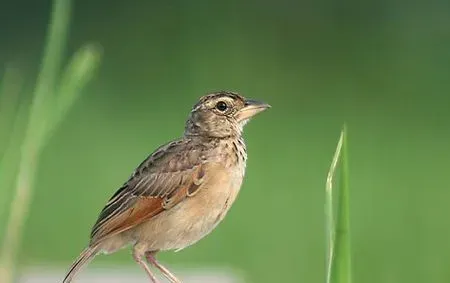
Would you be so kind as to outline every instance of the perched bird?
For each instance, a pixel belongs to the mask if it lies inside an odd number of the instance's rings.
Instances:
[[[133,244],[133,258],[146,272],[152,282],[158,282],[145,260],[158,269],[171,282],[182,282],[156,260],[155,255],[158,251],[179,250],[195,243],[211,232],[225,216],[236,198],[241,186],[245,172],[247,155],[245,143],[242,137],[243,127],[250,118],[270,107],[267,103],[247,99],[236,93],[222,91],[204,96],[195,104],[187,120],[183,137],[160,147],[144,160],[137,168],[128,180],[110,199],[99,215],[98,219],[92,229],[90,243],[71,266],[63,282],[69,283],[81,268],[89,262],[99,253],[112,253],[130,244]]]

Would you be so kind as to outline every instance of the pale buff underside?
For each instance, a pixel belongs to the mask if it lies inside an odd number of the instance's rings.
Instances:
[[[206,172],[205,176],[209,176],[204,181],[194,196],[189,197],[169,210],[165,210],[153,218],[129,230],[104,240],[101,244],[101,250],[106,253],[111,253],[130,244],[135,244],[135,250],[141,253],[148,251],[171,250],[179,250],[195,243],[211,232],[223,219],[238,195],[242,183],[245,167],[245,165],[239,162],[234,166],[226,168],[218,163],[210,163],[206,164]]]

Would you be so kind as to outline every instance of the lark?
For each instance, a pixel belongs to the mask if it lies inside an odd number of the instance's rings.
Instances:
[[[62,283],[70,283],[75,275],[98,254],[110,254],[128,245],[132,245],[132,254],[134,259],[145,271],[153,283],[159,282],[150,266],[156,267],[170,282],[176,283],[181,282],[178,278],[158,261],[155,256],[159,251],[181,250],[195,243],[207,235],[223,220],[239,193],[246,169],[247,151],[242,135],[245,124],[255,115],[269,108],[269,104],[245,98],[237,93],[222,91],[203,96],[194,106],[186,122],[184,134],[180,139],[172,141],[158,148],[141,163],[126,182],[117,191],[105,205],[92,229],[89,244],[72,265]]]

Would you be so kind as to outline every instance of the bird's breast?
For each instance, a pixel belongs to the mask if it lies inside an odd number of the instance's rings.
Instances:
[[[191,208],[188,210],[193,212],[192,219],[197,219],[202,227],[200,234],[204,233],[206,234],[216,227],[216,226],[225,216],[237,197],[241,187],[243,179],[244,169],[237,166],[225,168],[221,165],[211,165],[206,173],[210,175],[205,181],[200,190],[197,196],[187,200],[186,205]]]

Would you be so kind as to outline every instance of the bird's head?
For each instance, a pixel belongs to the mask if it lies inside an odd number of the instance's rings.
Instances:
[[[193,135],[213,137],[223,138],[227,137],[240,136],[244,126],[253,116],[271,107],[266,103],[245,98],[237,93],[222,91],[203,96],[194,106],[187,121],[185,131],[185,135]]]

